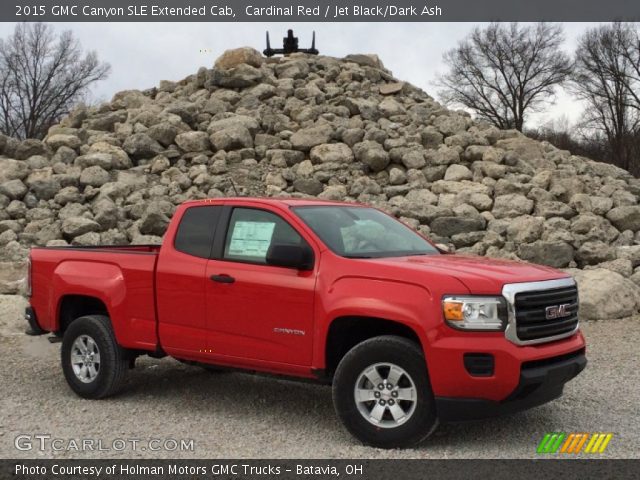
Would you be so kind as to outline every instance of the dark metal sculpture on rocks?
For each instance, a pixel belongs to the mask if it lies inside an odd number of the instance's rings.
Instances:
[[[267,30],[266,35],[266,48],[263,52],[264,56],[270,57],[279,54],[286,55],[299,52],[316,55],[320,52],[315,47],[315,30],[313,33],[311,48],[304,49],[298,47],[298,37],[295,37],[291,28],[287,32],[287,36],[283,38],[283,48],[271,48],[270,44],[269,33]]]

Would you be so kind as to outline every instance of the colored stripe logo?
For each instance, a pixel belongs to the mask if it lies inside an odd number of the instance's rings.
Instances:
[[[614,435],[611,433],[574,433],[554,432],[545,434],[537,448],[537,454],[577,454],[581,453],[594,454],[600,454],[604,453]]]

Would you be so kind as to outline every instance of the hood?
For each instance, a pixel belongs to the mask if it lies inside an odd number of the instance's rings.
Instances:
[[[568,274],[550,267],[522,262],[484,257],[452,254],[412,256],[373,259],[367,260],[378,264],[405,268],[417,272],[433,273],[439,276],[448,275],[461,281],[469,290],[473,294],[500,294],[504,284],[542,281],[568,277]]]

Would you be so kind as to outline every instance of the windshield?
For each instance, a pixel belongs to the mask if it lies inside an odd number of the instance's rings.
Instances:
[[[422,237],[399,221],[373,208],[353,206],[305,206],[292,209],[334,253],[349,258],[374,258],[414,255],[439,254],[438,250]]]

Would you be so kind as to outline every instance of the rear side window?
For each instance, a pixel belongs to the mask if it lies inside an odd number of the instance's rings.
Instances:
[[[210,256],[216,225],[223,206],[200,206],[198,207],[191,207],[186,210],[180,222],[174,243],[174,248],[181,252],[194,256],[208,259]]]

